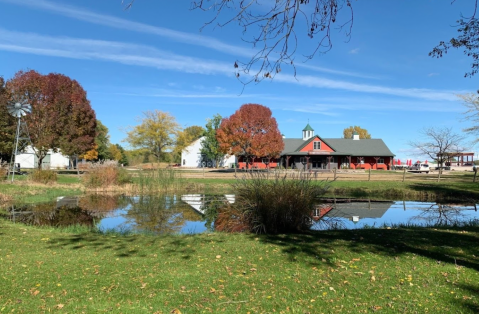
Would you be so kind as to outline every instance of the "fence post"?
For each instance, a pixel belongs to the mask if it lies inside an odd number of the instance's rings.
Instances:
[[[473,180],[474,184],[476,181],[477,169],[474,165],[473,171],[474,169],[474,175]]]
[[[406,168],[404,168],[403,173],[403,177],[402,182],[406,181],[405,180]]]
[[[369,168],[368,179],[369,182],[371,178],[371,168]]]
[[[334,180],[336,180],[337,174],[336,170],[337,171],[336,167],[334,170]]]
[[[440,180],[441,175],[442,171],[442,167],[439,167],[438,174],[437,182],[441,181]]]

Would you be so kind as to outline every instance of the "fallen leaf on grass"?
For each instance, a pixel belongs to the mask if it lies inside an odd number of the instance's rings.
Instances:
[[[31,295],[35,296],[39,294],[40,291],[34,288],[30,290]]]

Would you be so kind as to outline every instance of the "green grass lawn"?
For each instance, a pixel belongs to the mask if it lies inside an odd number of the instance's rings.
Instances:
[[[1,196],[4,195],[9,199],[15,202],[29,203],[50,201],[55,199],[60,196],[80,195],[84,193],[79,183],[80,182],[78,176],[74,175],[59,175],[56,184],[40,184],[28,181],[28,176],[21,176],[19,175],[14,177],[14,182],[9,181],[0,181],[0,206],[1,204]]]
[[[335,181],[329,180],[330,188],[327,193],[326,197],[349,197],[383,199],[425,200],[429,201],[442,200],[466,201],[479,200],[479,182],[472,183],[472,173],[459,173],[449,174],[445,180],[438,182],[430,175],[420,174],[408,174],[412,177],[402,182],[400,174],[384,171],[373,174],[371,181],[363,180],[352,180],[340,179]],[[81,177],[74,174],[59,174],[56,184],[43,185],[30,182],[27,176],[16,176],[14,184],[9,181],[0,181],[0,203],[4,198],[20,202],[29,202],[50,201],[59,196],[80,195],[85,191],[81,183]],[[202,193],[234,193],[232,185],[237,179],[205,178],[182,178],[175,189],[183,189],[189,193],[195,192]],[[379,181],[373,176],[385,173],[390,177],[395,175],[397,180],[385,180]],[[137,173],[133,172],[133,183],[139,185],[140,180]],[[117,192],[124,193],[129,193],[120,187]],[[322,182],[323,178],[319,177],[318,182]],[[179,171],[180,178],[183,172]]]
[[[437,229],[373,229],[349,231],[335,231],[293,235],[261,236],[250,234],[211,234],[176,236],[120,236],[85,233],[74,234],[0,222],[0,313],[97,313],[102,312],[125,313],[409,313],[478,313],[479,306],[479,227],[467,227],[455,230]]]

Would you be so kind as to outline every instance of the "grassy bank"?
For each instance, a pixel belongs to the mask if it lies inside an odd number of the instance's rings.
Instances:
[[[8,181],[0,181],[0,203],[7,201],[35,202],[52,200],[59,196],[79,195],[88,192],[100,193],[105,192],[123,193],[130,195],[136,195],[140,193],[155,193],[160,190],[164,191],[166,185],[168,190],[189,193],[234,193],[232,185],[236,180],[233,173],[226,173],[224,177],[212,177],[216,172],[206,173],[204,178],[202,172],[194,172],[198,177],[190,177],[187,171],[176,171],[169,169],[163,172],[147,171],[145,173],[137,171],[131,172],[133,183],[122,186],[103,186],[96,188],[85,188],[79,176],[59,174],[56,184],[40,184],[29,181],[26,176],[16,176],[13,185]],[[383,172],[372,173],[372,178],[368,181],[368,173],[354,173],[338,174],[338,179],[334,181],[331,173],[324,173],[317,176],[316,181],[328,180],[331,184],[326,196],[331,197],[343,197],[434,201],[438,200],[471,201],[479,201],[479,182],[473,183],[471,173],[450,173],[439,182],[434,179],[436,175],[414,174],[408,174],[403,183],[401,173]],[[244,174],[238,173],[239,178]]]
[[[78,176],[59,175],[57,183],[53,184],[42,184],[29,181],[24,177],[11,183],[11,181],[0,181],[0,204],[12,201],[17,202],[24,202],[29,203],[50,201],[55,199],[60,196],[80,195],[84,193],[84,187],[79,182]]]
[[[446,182],[437,182],[424,180],[408,181],[404,182],[398,181],[359,181],[355,180],[349,181],[337,181],[329,180],[329,188],[326,194],[327,197],[344,197],[365,198],[380,199],[419,200],[426,201],[447,200],[464,201],[479,200],[479,181],[475,183],[459,179],[457,180],[450,180]],[[191,178],[185,180],[201,191],[214,191],[228,193],[235,193],[231,188],[236,179],[219,179],[209,178],[203,179],[195,178]]]
[[[0,311],[20,313],[44,313],[48,312],[81,313],[113,312],[118,313],[395,313],[477,313],[479,309],[479,228],[471,226],[453,230],[439,229],[377,229],[313,233],[297,235],[260,236],[244,234],[207,234],[191,236],[118,236],[86,233],[70,234],[52,230],[31,228],[0,221],[0,247],[2,282],[0,286]]]

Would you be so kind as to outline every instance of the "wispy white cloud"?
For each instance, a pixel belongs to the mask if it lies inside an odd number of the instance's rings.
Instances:
[[[358,54],[360,50],[360,48],[356,48],[351,50],[348,52],[351,54]]]
[[[149,34],[160,36],[178,42],[202,46],[225,53],[240,56],[251,56],[253,50],[234,45],[228,44],[211,37],[178,31],[170,29],[127,20],[104,14],[100,14],[74,6],[57,3],[41,0],[0,0],[0,2],[4,2],[42,10],[94,24],[108,26],[108,27]]]
[[[462,108],[459,106],[451,106],[451,101],[431,101],[418,99],[402,98],[381,97],[380,95],[374,95],[371,97],[360,97],[358,94],[350,97],[309,97],[306,99],[296,99],[299,104],[292,107],[287,105],[281,108],[285,111],[290,111],[314,113],[334,112],[336,116],[342,116],[349,115],[353,112],[368,112],[373,111],[377,114],[382,114],[392,115],[407,112],[422,112],[420,114],[436,112],[442,112],[454,114],[461,113]]]
[[[124,43],[120,42],[105,41],[86,39],[77,39],[66,37],[56,37],[46,36],[30,33],[25,33],[8,31],[0,28],[0,49],[2,50],[49,56],[79,59],[102,60],[124,64],[151,67],[159,69],[173,70],[188,73],[213,74],[219,73],[233,76],[234,72],[231,66],[224,63],[213,60],[208,60],[180,55],[165,51],[160,50],[149,46]]]
[[[339,80],[334,80],[313,76],[297,76],[296,78],[282,75],[278,75],[273,79],[276,81],[312,87],[332,89],[338,89],[365,93],[382,94],[398,96],[431,100],[438,100],[457,101],[457,97],[456,94],[460,94],[465,92],[451,91],[441,91],[417,88],[404,88],[390,87],[367,84],[362,84]]]
[[[439,76],[439,73],[432,72],[434,73],[430,73],[429,72],[428,77]]]
[[[78,59],[84,59],[106,61],[130,65],[150,67],[165,70],[212,75],[217,74],[233,77],[234,74],[230,64],[214,60],[208,60],[175,54],[148,46],[118,42],[46,36],[31,33],[13,32],[0,28],[0,50],[48,56]],[[272,82],[297,85],[314,88],[338,90],[377,95],[388,95],[433,101],[457,101],[457,94],[464,94],[468,91],[442,91],[418,88],[403,88],[366,84],[362,84],[341,80],[335,80],[314,76],[289,76],[279,73]],[[437,106],[432,105],[430,110],[437,110]]]
[[[315,66],[304,63],[295,63],[295,67],[303,68],[319,72],[333,74],[345,76],[362,78],[373,79],[384,79],[384,77],[382,76],[377,76],[364,74],[353,72],[337,70],[323,67]]]
[[[301,112],[306,113],[319,114],[329,116],[337,116],[339,115],[337,111],[338,110],[331,110],[331,108],[332,107],[319,104],[314,105],[304,106],[300,106],[288,107],[282,109],[286,111]]]
[[[183,32],[170,29],[127,20],[127,19],[118,18],[110,15],[100,14],[74,6],[42,0],[0,0],[0,2],[4,2],[41,10],[94,24],[104,25],[108,27],[155,35],[166,38],[173,41],[194,45],[201,46],[231,55],[249,58],[254,54],[254,50],[250,48],[246,48],[226,43],[211,37],[202,35]],[[363,74],[353,72],[336,70],[323,67],[314,66],[303,63],[296,63],[295,66],[299,68],[303,68],[323,73],[327,73],[354,77],[374,79],[381,79],[382,77]],[[351,50],[357,53],[360,48]]]

